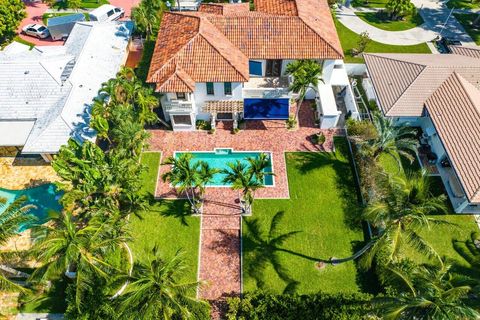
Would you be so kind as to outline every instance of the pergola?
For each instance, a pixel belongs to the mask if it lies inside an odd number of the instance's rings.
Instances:
[[[211,123],[211,127],[215,129],[215,124],[217,113],[232,113],[233,117],[233,128],[238,128],[238,113],[243,112],[244,108],[243,101],[239,100],[219,100],[217,101],[206,101],[203,107],[203,111],[212,114]]]

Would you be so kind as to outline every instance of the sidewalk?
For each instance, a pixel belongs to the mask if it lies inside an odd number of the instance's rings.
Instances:
[[[337,18],[345,26],[358,34],[366,31],[372,40],[389,45],[414,45],[434,40],[440,34],[447,37],[459,40],[466,46],[475,46],[475,43],[452,14],[449,18],[451,9],[447,8],[444,2],[438,1],[438,2],[427,0],[411,0],[418,9],[425,22],[420,26],[404,31],[387,31],[379,29],[369,24],[358,17],[355,13],[361,9],[350,7],[342,7],[337,9]]]

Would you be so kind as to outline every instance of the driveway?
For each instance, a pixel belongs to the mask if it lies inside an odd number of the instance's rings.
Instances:
[[[450,12],[451,10],[446,7],[445,2],[440,1],[422,0],[411,0],[418,9],[425,22],[420,26],[404,31],[388,31],[382,30],[371,25],[359,18],[355,12],[361,9],[343,6],[337,9],[337,17],[339,21],[351,30],[359,34],[365,31],[368,32],[371,39],[378,42],[390,45],[414,45],[434,40],[439,35],[460,40],[464,45],[471,46],[475,46],[475,43],[460,24]]]
[[[38,39],[34,37],[21,34],[21,31],[24,26],[28,24],[37,23],[43,24],[42,20],[42,16],[47,12],[70,12],[63,10],[59,11],[50,9],[47,4],[40,2],[33,2],[24,0],[26,7],[27,17],[21,22],[20,26],[17,31],[19,33],[19,37],[37,46],[60,46],[65,43],[62,41],[54,41],[50,38],[46,39]],[[110,0],[110,3],[115,6],[125,8],[125,16],[122,20],[129,20],[131,15],[131,8],[137,5],[141,0]]]

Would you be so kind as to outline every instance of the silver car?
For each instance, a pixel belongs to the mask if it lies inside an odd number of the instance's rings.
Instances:
[[[50,35],[48,28],[40,24],[28,24],[22,28],[22,30],[24,34],[36,37],[40,39],[43,39],[49,37]]]

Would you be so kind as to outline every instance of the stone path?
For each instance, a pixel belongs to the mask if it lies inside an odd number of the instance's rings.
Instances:
[[[417,27],[407,30],[401,31],[388,31],[377,28],[369,24],[358,17],[354,12],[362,10],[358,8],[342,6],[337,9],[337,17],[340,22],[348,28],[358,34],[366,31],[372,40],[382,43],[392,45],[414,45],[434,40],[440,34],[447,37],[460,40],[465,45],[476,45],[452,14],[449,19],[450,10],[446,7],[444,2],[439,2],[427,0],[411,0],[419,10],[422,17],[425,23]],[[446,20],[447,22],[443,29]]]

